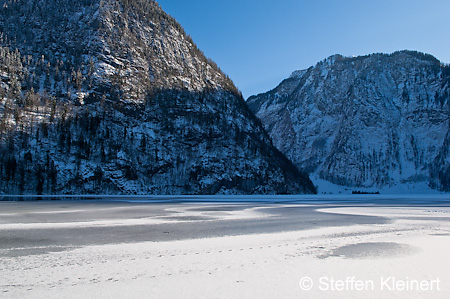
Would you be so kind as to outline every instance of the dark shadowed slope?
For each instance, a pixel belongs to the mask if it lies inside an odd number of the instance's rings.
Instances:
[[[0,112],[2,116],[0,127],[1,193],[120,193],[131,194],[308,193],[316,191],[309,178],[298,171],[288,159],[275,148],[259,122],[250,111],[233,83],[211,60],[207,59],[175,20],[163,12],[157,3],[151,0],[121,1],[117,0],[55,1],[26,0],[22,1],[1,1],[0,16],[1,41],[0,62],[1,81]]]

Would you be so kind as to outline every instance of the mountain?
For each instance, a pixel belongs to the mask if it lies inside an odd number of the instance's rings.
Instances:
[[[162,10],[156,2],[151,0],[8,0],[0,2],[0,112],[2,116],[0,123],[0,193],[11,194],[239,194],[313,193],[315,189],[308,177],[302,173],[282,154],[275,148],[260,122],[249,109],[233,82],[209,59],[201,52],[179,24]]]
[[[450,191],[450,151],[449,109],[450,67],[441,63],[431,55],[410,51],[401,51],[390,54],[376,54],[360,57],[345,57],[337,55],[328,58],[309,69],[295,72],[274,89],[266,93],[250,97],[247,102],[252,111],[259,117],[278,148],[299,167],[319,180],[351,188],[390,188],[402,185],[418,186],[422,185],[441,190]]]

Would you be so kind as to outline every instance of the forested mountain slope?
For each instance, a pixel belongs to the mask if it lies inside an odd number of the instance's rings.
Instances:
[[[0,78],[0,163],[0,193],[19,194],[65,194],[82,193],[111,194],[201,194],[232,193],[252,194],[271,193],[308,193],[316,191],[311,181],[274,147],[259,121],[248,108],[234,84],[211,60],[207,59],[175,20],[164,12],[154,0],[60,0],[7,0],[0,2]]]

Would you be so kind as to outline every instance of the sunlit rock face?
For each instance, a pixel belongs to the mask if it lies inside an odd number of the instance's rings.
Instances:
[[[407,183],[426,182],[431,188],[450,190],[449,121],[449,111],[450,67],[442,64],[432,56],[412,51],[401,51],[389,55],[381,54],[348,58],[337,55],[331,57],[306,70],[295,72],[274,89],[266,93],[248,98],[248,104],[261,120],[278,148],[293,161],[295,165],[318,178],[343,186],[354,187],[384,187]]]

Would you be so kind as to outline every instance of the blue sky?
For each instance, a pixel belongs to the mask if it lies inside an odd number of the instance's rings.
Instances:
[[[157,0],[163,9],[178,20],[201,50],[218,64],[221,69],[230,76],[245,97],[272,89],[293,71],[310,67],[330,55],[339,54],[347,56],[368,54],[378,52],[388,53],[405,49],[416,50],[431,54],[443,62],[450,63],[450,0],[343,0],[339,1],[327,0],[261,0],[257,1],[243,0]]]

